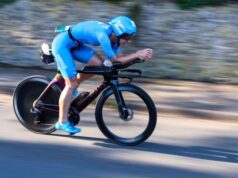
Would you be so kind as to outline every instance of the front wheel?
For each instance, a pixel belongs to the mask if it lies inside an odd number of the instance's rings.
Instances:
[[[114,142],[118,144],[130,146],[136,145],[141,143],[145,141],[153,132],[155,128],[157,119],[157,112],[154,103],[148,94],[140,88],[134,85],[128,84],[120,84],[118,87],[118,91],[120,92],[122,97],[124,101],[124,109],[127,113],[127,117],[122,117],[118,109],[118,105],[114,94],[112,88],[109,88],[104,91],[102,95],[99,99],[96,108],[96,117],[97,123],[100,129],[105,136]]]

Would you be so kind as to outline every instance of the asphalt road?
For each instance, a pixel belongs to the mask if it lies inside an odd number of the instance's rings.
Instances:
[[[43,178],[95,178],[103,178],[107,177],[118,178],[204,178],[237,178],[238,174],[238,122],[233,119],[236,115],[236,113],[231,114],[230,120],[220,119],[213,119],[217,116],[210,113],[209,118],[199,117],[197,115],[174,112],[166,112],[166,99],[162,92],[163,87],[158,90],[152,91],[151,86],[158,84],[153,84],[145,83],[141,86],[152,95],[159,112],[160,110],[160,102],[157,98],[160,94],[162,99],[161,108],[161,112],[158,113],[158,124],[152,136],[143,144],[133,147],[129,147],[119,146],[109,141],[102,135],[97,126],[94,117],[94,107],[90,106],[81,115],[82,120],[79,125],[82,129],[81,133],[73,136],[69,136],[59,131],[49,135],[42,135],[33,133],[25,129],[17,120],[12,107],[12,91],[18,82],[28,75],[39,74],[39,71],[32,71],[9,69],[4,68],[0,70],[0,127],[0,177],[3,178]],[[96,85],[97,81],[92,82],[86,82],[82,87],[83,89]],[[216,111],[226,116],[227,112]],[[168,88],[172,86],[176,88],[174,85],[166,85]],[[175,97],[177,91],[172,91]],[[48,72],[47,75],[52,76],[53,74]],[[235,101],[238,97],[232,97]]]

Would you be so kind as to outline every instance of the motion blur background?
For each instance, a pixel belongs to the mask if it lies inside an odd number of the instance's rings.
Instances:
[[[102,178],[106,177],[121,178],[159,178],[237,178],[238,172],[238,84],[238,1],[216,0],[93,0],[0,0],[0,127],[0,178],[22,177],[26,178],[59,177],[79,177]],[[56,65],[47,66],[40,62],[39,53],[42,42],[51,43],[56,34],[54,30],[56,26],[72,24],[87,20],[96,20],[107,22],[110,18],[119,15],[128,15],[136,21],[139,29],[133,43],[123,50],[127,53],[147,47],[154,48],[154,56],[152,61],[137,65],[139,69],[143,70],[145,79],[135,79],[134,83],[142,88],[151,96],[157,108],[158,122],[153,135],[144,143],[135,147],[122,147],[109,143],[97,128],[94,118],[95,103],[89,106],[84,112],[80,113],[81,118],[80,126],[84,132],[74,136],[68,136],[58,132],[48,135],[33,134],[26,129],[18,122],[12,106],[13,92],[21,80],[31,75],[43,75],[51,78],[55,75]],[[95,77],[82,83],[79,87],[79,92],[90,91],[102,81]],[[95,49],[101,52],[100,48]],[[78,64],[80,68],[83,64]]]
[[[96,20],[107,22],[112,16],[125,15],[132,17],[137,22],[139,30],[133,42],[129,47],[125,49],[125,52],[131,52],[146,47],[154,48],[154,57],[152,61],[145,64],[143,69],[145,77],[172,79],[181,79],[197,81],[231,83],[238,83],[238,12],[238,5],[235,1],[219,0],[144,0],[133,1],[127,0],[104,0],[99,1],[91,0],[43,0],[39,1],[29,0],[0,0],[0,65],[32,66],[52,69],[56,69],[55,65],[50,66],[46,66],[40,62],[38,52],[42,43],[46,42],[50,44],[55,35],[54,28],[60,25],[67,25],[87,20]]]

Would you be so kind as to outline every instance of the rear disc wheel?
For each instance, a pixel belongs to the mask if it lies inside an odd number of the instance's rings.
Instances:
[[[58,112],[51,112],[44,110],[40,108],[34,108],[34,103],[48,85],[50,83],[50,79],[46,78],[42,76],[33,76],[28,78],[27,78],[20,83],[17,87],[14,92],[13,99],[13,105],[15,113],[18,119],[22,125],[31,131],[36,133],[40,133],[47,134],[55,131],[54,126],[58,119]],[[46,92],[41,98],[37,104],[43,105],[45,104],[55,106],[57,110],[59,97],[60,96],[61,90],[57,84],[53,84]]]

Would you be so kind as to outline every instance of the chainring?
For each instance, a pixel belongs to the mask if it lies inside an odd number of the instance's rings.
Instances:
[[[68,114],[68,119],[73,125],[77,125],[78,124],[80,120],[80,116],[78,111],[75,107],[71,107]]]

